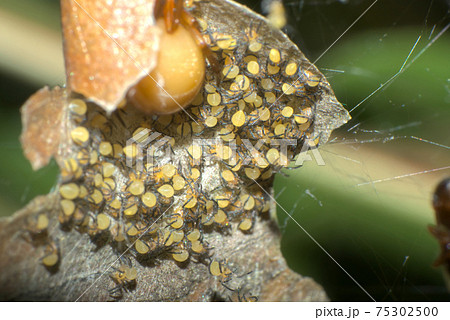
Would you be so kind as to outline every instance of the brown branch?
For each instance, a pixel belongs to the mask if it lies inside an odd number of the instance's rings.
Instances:
[[[96,246],[86,234],[81,234],[74,230],[66,232],[60,228],[57,221],[59,195],[52,194],[36,198],[26,207],[13,215],[0,221],[0,300],[65,301],[104,301],[111,300],[109,292],[115,285],[109,276],[111,268],[118,256],[110,245]],[[295,273],[287,267],[286,262],[280,251],[280,236],[276,223],[264,215],[256,225],[252,233],[247,234],[232,231],[227,235],[216,232],[205,234],[207,241],[214,247],[213,251],[216,257],[227,259],[238,277],[225,285],[231,289],[240,288],[239,296],[257,295],[260,301],[324,301],[328,298],[322,288],[311,279]],[[179,264],[170,259],[161,258],[154,265],[143,262],[134,264],[139,275],[134,289],[124,293],[122,301],[197,301],[238,300],[238,292],[229,290],[209,273],[207,263],[191,261],[185,264]],[[56,268],[47,268],[39,261],[44,255],[45,246],[39,246],[39,237],[32,239],[26,228],[30,220],[40,213],[45,213],[50,217],[49,234],[52,238],[60,239],[58,243],[62,259]]]

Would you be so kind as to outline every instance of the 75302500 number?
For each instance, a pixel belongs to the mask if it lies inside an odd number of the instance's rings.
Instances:
[[[406,316],[411,317],[428,316],[432,316],[434,317],[438,315],[438,307],[377,307],[377,312],[376,316],[382,316],[386,317],[391,316],[395,317],[396,316]]]

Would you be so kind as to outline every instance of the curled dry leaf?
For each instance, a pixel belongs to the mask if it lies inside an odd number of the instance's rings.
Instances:
[[[56,157],[63,150],[62,146],[67,138],[63,135],[65,131],[63,128],[65,124],[64,117],[66,110],[66,103],[67,99],[66,90],[55,86],[51,91],[48,87],[44,87],[30,97],[21,109],[22,117],[22,133],[20,138],[24,152],[31,164],[34,170],[36,170],[48,164],[52,157]]]
[[[154,68],[159,45],[159,31],[155,26],[153,11],[155,0],[127,0],[105,1],[79,0],[61,0],[62,22],[64,41],[64,53],[68,88],[72,91],[83,95],[103,108],[106,112],[112,112],[123,99],[129,88]]]

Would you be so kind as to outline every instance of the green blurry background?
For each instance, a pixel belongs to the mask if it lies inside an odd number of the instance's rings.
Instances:
[[[323,285],[333,301],[371,300],[283,211],[288,212],[363,287],[378,301],[425,301],[450,300],[440,270],[430,266],[438,253],[438,246],[425,227],[434,221],[431,203],[433,189],[440,180],[450,175],[450,134],[450,31],[434,39],[450,23],[448,0],[379,0],[316,64],[329,79],[339,100],[350,110],[399,71],[417,39],[421,38],[401,74],[352,112],[352,121],[334,133],[330,143],[320,149],[326,165],[318,167],[314,161],[305,162],[304,167],[278,175],[275,182],[279,223],[283,231],[282,248],[291,268],[304,275],[310,276]],[[57,172],[55,163],[34,173],[23,155],[18,139],[21,129],[19,107],[34,92],[45,85],[64,85],[64,77],[59,18],[59,0],[2,0],[0,4],[0,145],[3,151],[0,160],[0,215],[6,216],[25,205],[36,195],[47,193],[55,184]],[[289,22],[285,30],[310,60],[315,61],[374,0],[284,0]],[[261,1],[246,1],[247,5],[261,13]]]

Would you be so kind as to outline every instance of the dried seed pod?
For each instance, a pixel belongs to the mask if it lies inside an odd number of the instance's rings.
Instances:
[[[155,0],[122,0],[114,1],[114,6],[109,5],[104,1],[76,0],[62,0],[61,5],[63,33],[64,37],[64,53],[68,88],[73,92],[80,93],[109,112],[113,112],[124,98],[128,90],[141,78],[153,70],[157,63],[157,55],[159,47],[160,30],[155,26],[154,11]],[[125,17],[134,17],[129,20]]]

